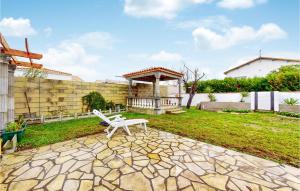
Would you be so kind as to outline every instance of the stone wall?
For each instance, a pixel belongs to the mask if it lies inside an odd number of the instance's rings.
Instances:
[[[14,85],[15,109],[15,114],[18,115],[25,114],[29,114],[29,111],[36,116],[47,115],[56,115],[61,112],[66,114],[79,113],[86,111],[82,103],[82,97],[86,95],[92,91],[96,91],[100,92],[107,101],[112,101],[118,104],[126,104],[126,97],[128,94],[128,85],[124,84],[100,83],[83,82],[73,81],[52,80],[46,79],[33,79],[20,77],[16,77]]]
[[[121,104],[126,105],[128,93],[128,84],[112,83],[104,83],[88,82],[70,81],[46,79],[33,79],[21,77],[15,77],[14,87],[15,109],[15,116],[22,115],[29,116],[29,108],[32,116],[39,116],[43,115],[46,116],[57,115],[61,112],[65,114],[71,114],[85,112],[85,108],[82,104],[82,97],[86,95],[92,91],[96,91],[102,94],[107,101],[112,101],[117,104]],[[133,88],[134,95],[142,97],[143,96],[152,96],[152,84],[143,84],[137,83]],[[162,97],[168,95],[166,86],[161,86]]]
[[[232,109],[247,110],[245,109],[250,110],[251,105],[249,104],[251,103],[237,102],[201,102],[197,107],[202,110],[215,111],[222,111],[224,109]]]
[[[294,105],[280,104],[279,107],[279,111],[282,112],[287,112],[300,113],[300,105]]]

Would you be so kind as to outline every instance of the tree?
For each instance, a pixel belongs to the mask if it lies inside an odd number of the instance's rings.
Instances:
[[[198,68],[197,68],[193,70],[189,69],[184,63],[184,68],[182,71],[183,75],[184,74],[183,78],[183,82],[186,89],[189,94],[189,98],[187,104],[187,108],[189,109],[191,105],[192,101],[193,98],[196,93],[197,88],[198,84],[198,83],[205,75],[205,73],[200,73]]]
[[[96,110],[102,109],[102,110],[106,108],[106,102],[102,95],[99,92],[93,91],[91,92],[87,95],[83,96],[82,99],[84,105],[87,105],[87,109],[88,111],[92,111],[94,109],[98,109]]]

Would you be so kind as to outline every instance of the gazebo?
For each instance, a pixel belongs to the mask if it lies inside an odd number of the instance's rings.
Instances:
[[[160,67],[151,68],[123,75],[129,82],[127,105],[129,111],[154,114],[162,114],[167,112],[173,109],[177,109],[181,108],[182,97],[181,96],[181,87],[183,74],[166,68]],[[153,88],[152,96],[148,97],[139,97],[133,96],[133,92],[132,87],[133,81],[152,82]],[[177,80],[178,86],[178,97],[162,97],[160,93],[160,81],[167,81],[170,80]]]

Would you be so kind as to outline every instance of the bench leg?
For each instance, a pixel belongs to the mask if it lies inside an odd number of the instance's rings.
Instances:
[[[130,137],[131,135],[131,133],[127,125],[126,125],[123,127],[128,134]]]
[[[118,128],[119,127],[114,127],[114,128],[110,133],[108,130],[107,134],[108,132],[107,137],[107,138],[111,138],[111,137]]]
[[[147,127],[146,123],[143,123],[144,128],[146,133],[147,133]]]

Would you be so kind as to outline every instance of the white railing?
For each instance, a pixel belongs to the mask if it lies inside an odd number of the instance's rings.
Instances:
[[[182,98],[176,97],[163,97],[157,98],[149,97],[151,98],[135,97],[130,97],[132,98],[127,98],[127,105],[128,107],[143,108],[155,109],[156,108],[163,108],[178,107],[180,102],[180,99]]]

